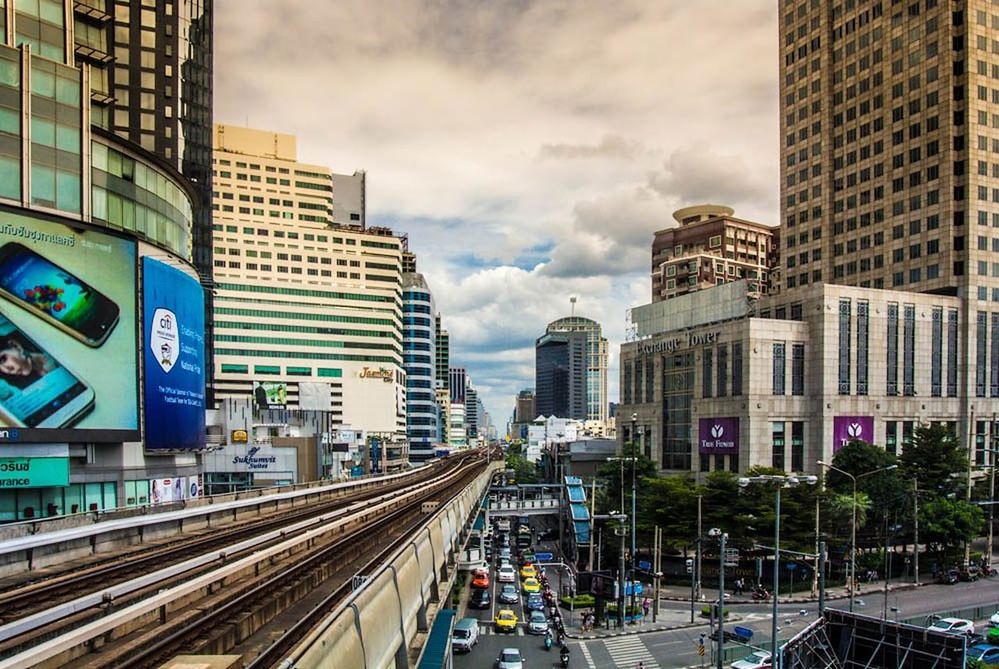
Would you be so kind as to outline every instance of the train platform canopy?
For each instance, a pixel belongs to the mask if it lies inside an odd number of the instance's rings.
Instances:
[[[449,666],[449,662],[451,638],[456,613],[455,609],[440,609],[435,617],[418,664],[416,669],[444,669]]]

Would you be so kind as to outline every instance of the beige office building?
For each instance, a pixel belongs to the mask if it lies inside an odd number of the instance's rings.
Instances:
[[[404,441],[406,424],[405,374],[402,363],[401,264],[404,242],[387,229],[364,227],[364,175],[338,176],[328,168],[297,162],[295,136],[217,124],[214,147],[214,280],[217,288],[214,306],[215,385],[217,398],[255,396],[257,406],[328,410],[334,424],[347,424],[368,434]]]

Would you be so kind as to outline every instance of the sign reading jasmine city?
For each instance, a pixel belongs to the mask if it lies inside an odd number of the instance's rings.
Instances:
[[[835,416],[833,423],[833,449],[835,453],[852,440],[859,440],[872,443],[874,439],[874,416]]]
[[[145,440],[147,449],[203,449],[205,441],[204,298],[200,284],[182,271],[149,257],[143,257],[143,287],[145,350]]]
[[[136,338],[136,243],[76,224],[71,225],[45,219],[0,212],[0,442],[94,442],[131,440],[139,437]]]
[[[699,418],[699,431],[698,446],[700,454],[739,454],[739,417],[726,417],[724,418]]]

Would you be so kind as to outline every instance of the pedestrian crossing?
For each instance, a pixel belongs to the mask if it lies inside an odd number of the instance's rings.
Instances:
[[[497,631],[495,625],[489,622],[479,623],[479,634],[487,636],[493,635],[502,636],[516,636],[521,637],[526,635],[526,631],[524,625],[518,624],[514,632],[501,631]]]
[[[596,666],[593,660],[592,655],[588,647],[586,642],[580,642],[579,645],[581,654],[585,662],[588,669],[595,669]]]
[[[635,669],[641,662],[644,669],[659,669],[659,665],[642,640],[636,634],[602,640],[615,666],[620,669]]]

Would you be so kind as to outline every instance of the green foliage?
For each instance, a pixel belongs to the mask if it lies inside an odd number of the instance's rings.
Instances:
[[[968,464],[966,449],[962,447],[949,428],[943,425],[921,425],[914,428],[913,443],[905,447],[899,460],[902,477],[909,481],[916,478],[920,490],[940,495],[959,494],[963,491],[967,480],[961,475],[967,472]]]
[[[593,594],[579,594],[573,597],[564,596],[560,598],[560,603],[563,608],[587,608],[595,606],[595,598]]]
[[[711,613],[711,608],[709,605],[701,606],[700,615],[706,618],[710,617]],[[722,615],[727,618],[731,611],[727,608],[722,608]]]
[[[947,497],[936,497],[921,504],[919,510],[920,538],[942,547],[953,547],[969,541],[980,535],[983,528],[984,514],[977,505],[971,504],[962,499],[955,499]]]
[[[596,500],[598,513],[607,513],[614,510],[621,511],[622,495],[623,491],[624,512],[630,514],[631,506],[631,490],[632,472],[634,468],[636,496],[636,510],[648,496],[650,482],[656,480],[658,472],[656,465],[639,450],[634,448],[630,442],[625,444],[620,457],[631,458],[634,454],[635,460],[609,461],[601,465],[597,473],[598,478],[604,481],[606,486]],[[640,528],[643,524],[650,531],[654,523],[649,523],[647,518],[643,518],[643,514],[639,513]]]
[[[515,478],[518,483],[536,483],[538,480],[538,475],[537,466],[523,456],[518,454],[512,454],[508,452],[506,458],[506,467],[513,470]]]

